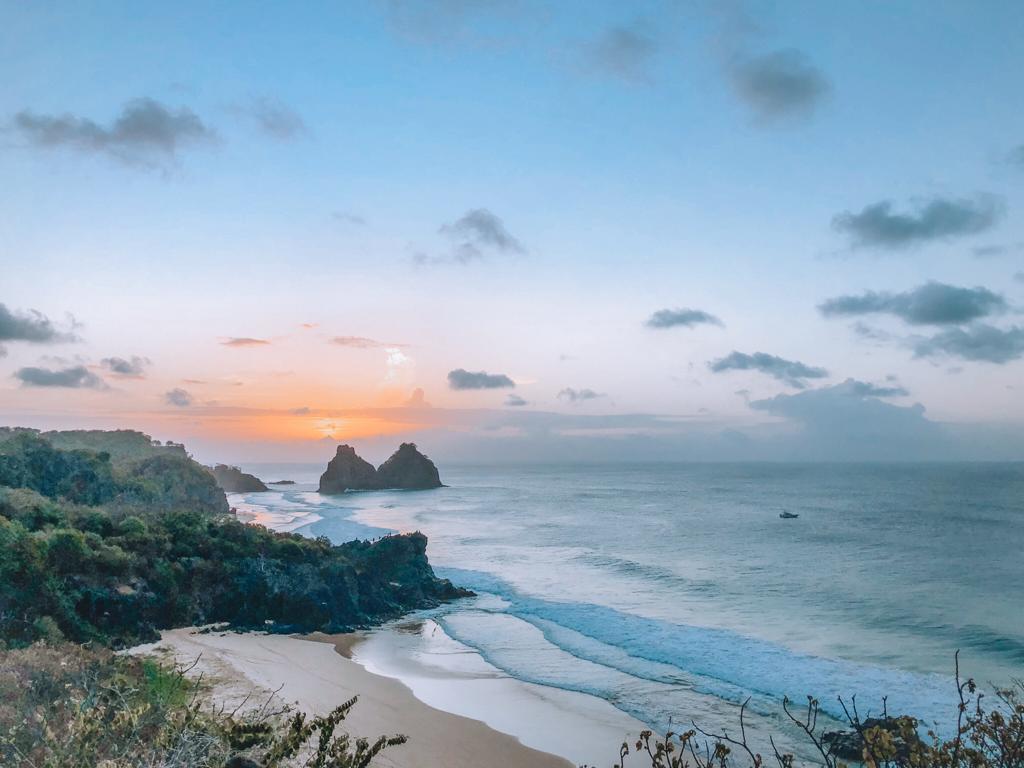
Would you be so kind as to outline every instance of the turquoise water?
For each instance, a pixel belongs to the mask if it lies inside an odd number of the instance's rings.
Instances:
[[[270,513],[278,525],[338,541],[418,528],[430,537],[428,553],[437,572],[480,593],[480,598],[445,607],[435,617],[446,633],[478,651],[494,665],[519,679],[596,694],[655,727],[701,715],[721,718],[722,705],[751,699],[751,709],[771,717],[784,694],[799,702],[812,692],[832,714],[842,714],[836,697],[856,695],[861,711],[878,708],[884,694],[890,711],[910,712],[946,730],[954,717],[953,654],[961,649],[961,669],[981,681],[1003,682],[1024,675],[1024,465],[749,465],[561,466],[557,467],[442,467],[442,477],[450,487],[424,492],[372,492],[322,498],[314,492],[319,465],[247,466],[267,479],[295,479],[300,485],[243,498]],[[695,693],[716,704],[694,714]],[[782,510],[800,514],[797,520],[779,519]]]

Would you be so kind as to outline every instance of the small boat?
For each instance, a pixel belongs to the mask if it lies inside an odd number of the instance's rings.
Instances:
[[[784,511],[779,514],[780,519],[796,519],[800,515],[786,511]]]

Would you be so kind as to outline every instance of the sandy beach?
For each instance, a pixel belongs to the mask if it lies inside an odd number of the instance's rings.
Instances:
[[[475,768],[487,765],[563,768],[588,761],[610,766],[627,731],[634,735],[640,724],[597,698],[532,685],[494,674],[433,674],[429,691],[418,684],[415,691],[396,677],[373,673],[353,658],[364,639],[361,635],[295,637],[249,633],[196,632],[193,628],[163,631],[161,642],[133,649],[133,653],[151,654],[186,665],[197,662],[189,675],[203,674],[214,702],[233,708],[248,697],[249,705],[258,705],[276,692],[281,701],[312,714],[324,714],[356,694],[360,701],[344,724],[351,734],[373,738],[379,735],[405,734],[410,742],[385,751],[374,764],[402,768]],[[420,698],[436,702],[463,701],[462,707],[448,707],[460,715],[431,706]]]

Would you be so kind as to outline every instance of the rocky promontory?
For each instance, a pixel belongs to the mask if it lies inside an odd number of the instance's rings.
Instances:
[[[335,457],[330,461],[325,471],[320,478],[319,492],[325,494],[335,494],[342,493],[348,490],[370,490],[379,488],[376,469],[368,462],[357,455],[353,447],[346,445],[339,445]]]
[[[217,463],[211,470],[217,484],[224,492],[231,493],[258,492],[269,490],[267,486],[256,476],[243,472],[237,467]]]
[[[319,492],[326,494],[342,493],[347,490],[368,490],[391,489],[418,490],[442,487],[437,468],[431,460],[419,451],[414,443],[403,443],[395,453],[377,469],[357,455],[352,447],[347,445],[338,446],[335,456],[328,465],[320,480]]]
[[[414,443],[402,443],[397,451],[377,469],[377,478],[381,488],[389,488],[415,490],[442,487],[437,468],[431,460],[419,451]]]

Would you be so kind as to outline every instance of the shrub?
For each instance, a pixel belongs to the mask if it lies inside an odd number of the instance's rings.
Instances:
[[[973,679],[960,680],[958,653],[955,678],[958,703],[956,735],[944,739],[930,729],[922,737],[920,723],[911,716],[889,716],[883,703],[883,717],[861,719],[854,698],[849,705],[840,700],[852,731],[825,733],[818,726],[819,703],[809,696],[806,707],[797,713],[788,699],[783,700],[783,712],[813,746],[825,768],[841,768],[850,762],[861,763],[869,768],[1024,768],[1024,680],[995,691],[995,704],[987,708]],[[739,713],[739,738],[704,731],[696,725],[682,733],[669,732],[659,739],[650,731],[643,731],[632,748],[625,742],[620,749],[620,761],[614,768],[623,768],[633,753],[655,768],[728,768],[732,766],[762,768],[766,759],[748,742],[744,721],[745,702]],[[770,737],[771,753],[769,759],[781,768],[794,768],[795,755],[780,752]]]
[[[310,718],[265,706],[242,714],[228,713],[204,704],[199,684],[188,681],[182,669],[167,667],[152,660],[114,655],[108,651],[67,644],[41,644],[0,654],[0,765],[12,768],[97,768],[220,768],[306,766],[313,768],[365,768],[382,750],[405,742],[405,736],[381,737],[372,742],[338,732],[338,726],[356,704],[356,698],[344,703],[327,716]]]

